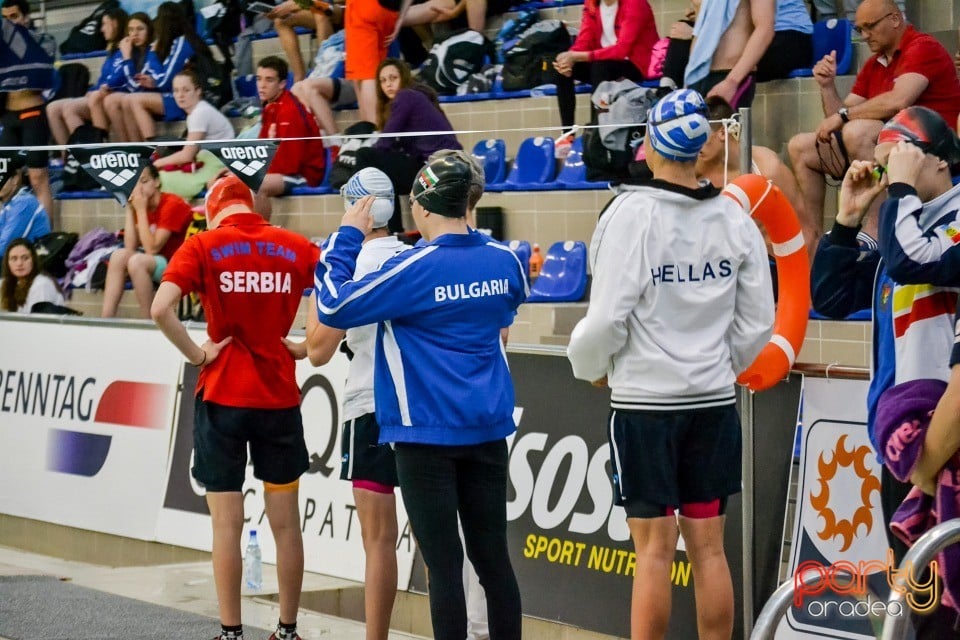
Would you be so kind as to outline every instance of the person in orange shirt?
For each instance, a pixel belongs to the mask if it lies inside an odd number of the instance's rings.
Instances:
[[[123,292],[126,276],[129,275],[143,318],[149,318],[155,283],[159,281],[171,257],[184,240],[185,234],[193,216],[190,205],[180,197],[169,193],[161,193],[159,171],[152,164],[145,167],[128,201],[124,229],[123,247],[111,254],[105,282],[102,317],[110,318],[115,316]]]

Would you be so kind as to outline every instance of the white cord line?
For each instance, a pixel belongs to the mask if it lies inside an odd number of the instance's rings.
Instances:
[[[286,138],[261,138],[245,139],[235,138],[211,140],[206,139],[193,141],[177,140],[130,142],[113,142],[65,145],[11,146],[0,146],[0,152],[18,152],[22,150],[41,151],[62,151],[72,148],[95,149],[111,149],[118,150],[131,147],[164,147],[193,145],[230,144],[238,143],[253,144],[269,141],[281,142],[288,141],[303,141],[320,140],[324,141],[334,138],[342,140],[355,139],[366,139],[372,136],[391,138],[422,137],[427,136],[503,133],[542,133],[550,131],[565,132],[561,126],[542,127],[440,131],[399,132],[352,135],[332,135]],[[634,127],[645,127],[647,123],[609,123],[602,125],[577,125],[580,130],[588,129]],[[722,119],[710,122],[721,123]]]

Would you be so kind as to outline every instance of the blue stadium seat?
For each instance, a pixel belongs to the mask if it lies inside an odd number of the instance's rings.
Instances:
[[[587,245],[581,241],[554,242],[546,256],[539,276],[532,286],[526,302],[578,302],[584,297],[587,281]]]
[[[553,139],[549,137],[538,136],[524,140],[521,144],[513,163],[511,170],[503,186],[504,191],[549,190],[556,174],[554,143]]]
[[[549,185],[551,189],[586,190],[605,189],[609,187],[609,182],[591,182],[586,179],[586,167],[583,160],[583,137],[577,137],[573,142],[555,181]]]
[[[787,77],[793,78],[813,76],[812,66],[832,51],[837,51],[837,75],[844,75],[850,72],[852,64],[853,53],[852,40],[852,26],[848,19],[830,19],[814,23],[813,40],[813,58],[810,68],[793,70]]]
[[[513,240],[508,243],[509,248],[516,254],[523,268],[524,273],[529,280],[529,264],[531,253],[531,246],[529,242],[525,240]]]
[[[55,199],[62,200],[73,200],[96,199],[111,199],[114,197],[112,193],[101,188],[100,190],[86,191],[61,191],[55,195]]]
[[[472,155],[482,167],[484,171],[487,188],[498,185],[504,181],[506,170],[506,151],[504,139],[488,139],[478,141],[472,151]]]

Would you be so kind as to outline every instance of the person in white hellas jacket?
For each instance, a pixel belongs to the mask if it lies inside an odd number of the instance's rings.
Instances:
[[[615,503],[624,507],[637,555],[631,612],[631,637],[635,640],[665,637],[671,608],[670,570],[680,532],[693,570],[700,640],[730,639],[732,633],[734,609],[732,582],[723,547],[724,512],[727,498],[741,489],[741,437],[734,390],[735,374],[750,364],[771,336],[774,309],[768,262],[762,236],[753,221],[730,199],[696,177],[695,161],[710,132],[706,106],[696,91],[678,89],[658,101],[648,117],[645,151],[654,178],[645,184],[624,187],[602,213],[589,250],[593,281],[589,310],[572,333],[568,351],[575,377],[612,388],[608,426]]]

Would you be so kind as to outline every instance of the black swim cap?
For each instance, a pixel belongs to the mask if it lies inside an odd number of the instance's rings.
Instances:
[[[454,156],[444,156],[427,163],[420,171],[412,186],[411,197],[428,212],[454,218],[466,216],[469,193],[472,177],[471,169],[464,161]]]

